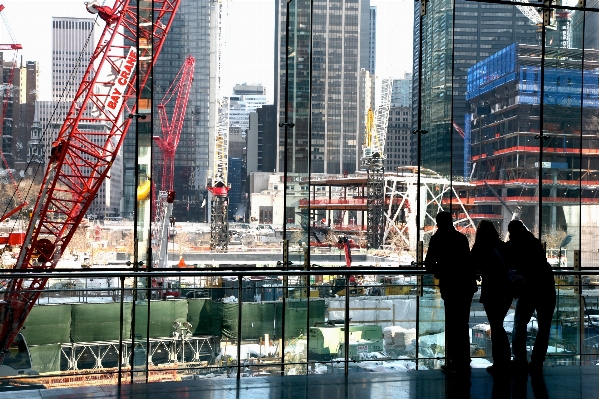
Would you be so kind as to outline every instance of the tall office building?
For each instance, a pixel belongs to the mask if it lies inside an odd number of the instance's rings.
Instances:
[[[57,101],[61,100],[70,102],[73,98],[86,70],[86,67],[93,53],[95,47],[94,34],[94,25],[95,23],[93,18],[76,18],[54,17],[52,19],[52,100]]]
[[[13,120],[14,104],[18,102],[18,98],[15,98],[15,93],[11,90],[6,90],[2,89],[1,96],[3,100],[0,110],[0,123],[2,124],[1,147],[1,152],[2,158],[0,161],[0,169],[15,169],[15,152],[13,136],[14,125]],[[3,87],[8,84],[9,79],[14,73],[13,69],[14,67],[13,62],[4,62],[4,53],[0,53],[0,77]],[[18,75],[13,83],[19,84]]]
[[[398,167],[411,165],[411,152],[412,148],[411,131],[411,107],[405,106],[396,106],[392,105],[389,114],[389,120],[385,144],[385,158],[384,163],[385,171],[394,172]]]
[[[481,3],[464,0],[427,2],[427,12],[423,19],[422,55],[423,69],[427,73],[422,78],[422,130],[429,132],[422,135],[421,156],[423,166],[444,175],[452,174],[458,176],[468,175],[468,164],[464,162],[464,157],[451,156],[452,150],[454,154],[464,153],[464,140],[458,133],[451,134],[453,121],[463,130],[465,114],[470,111],[465,96],[467,73],[469,67],[513,43],[530,44],[537,44],[537,27],[515,7],[510,5]],[[416,2],[414,10],[414,31],[413,110],[413,128],[417,126],[419,83],[420,15],[420,2]],[[455,27],[451,25],[455,6]]]
[[[376,62],[376,22],[377,6],[371,6],[370,9],[369,34],[369,70],[372,75],[375,75],[376,71],[375,72]]]
[[[391,107],[412,107],[412,73],[404,72],[404,78],[400,79],[394,79],[393,82],[391,102]]]
[[[266,105],[249,114],[249,126],[246,145],[247,172],[248,176],[254,172],[274,172],[276,168],[276,159],[272,156],[276,151],[276,139],[277,135],[276,118],[276,114],[277,110],[275,105]]]
[[[37,99],[39,70],[37,62],[29,61],[19,65],[14,72],[13,83],[15,91],[15,96],[13,100],[13,143],[14,165],[17,170],[25,170],[28,166],[28,146],[30,134],[30,130],[34,120],[35,112],[35,103]],[[28,173],[33,172],[30,169]]]
[[[172,213],[178,221],[193,221],[204,220],[205,211],[201,208],[205,193],[206,178],[210,175],[214,136],[214,127],[209,124],[210,118],[216,116],[213,104],[216,95],[211,81],[214,77],[214,67],[211,63],[211,54],[214,50],[211,35],[219,24],[210,25],[211,15],[213,21],[218,21],[217,15],[218,4],[217,0],[182,1],[153,70],[154,111],[157,116],[157,106],[188,55],[195,57],[195,68],[194,77],[179,143],[175,157],[175,166],[174,187],[177,194]],[[124,194],[124,205],[125,215],[132,215],[135,205],[135,163],[136,145],[133,125],[124,143],[125,169]],[[157,159],[159,153],[155,147],[154,156],[153,181],[157,181],[159,170]],[[161,134],[158,118],[154,118],[153,135]],[[167,108],[167,114],[172,115],[173,100]]]
[[[358,165],[360,144],[358,134],[362,129],[360,111],[360,70],[369,68],[370,47],[369,42],[370,0],[333,0],[326,2],[314,2],[310,11],[310,0],[290,2],[279,0],[277,4],[277,45],[279,62],[275,71],[275,77],[278,91],[279,121],[284,122],[286,110],[292,113],[294,127],[285,132],[284,128],[279,129],[278,168],[283,171],[285,158],[288,172],[307,173],[309,169],[313,173],[323,173],[340,174],[344,172],[353,173]],[[287,64],[289,68],[289,77],[293,82],[294,97],[285,100],[286,89]],[[286,44],[286,23],[287,7],[290,7],[290,25],[294,30],[290,32],[289,49]]]
[[[266,89],[261,85],[248,85],[246,83],[235,85],[233,89],[233,96],[230,97],[229,124],[231,127],[235,126],[239,127],[244,138],[246,131],[249,127],[249,114],[259,108],[266,104]]]
[[[391,98],[391,106],[389,114],[389,120],[385,144],[385,157],[384,165],[386,171],[394,171],[399,167],[412,165],[411,157],[413,141],[411,132],[412,120],[412,73],[405,73],[403,79],[394,79],[393,84]]]
[[[29,147],[30,152],[29,157],[39,162],[43,159],[47,167],[48,155],[52,144],[55,140],[86,70],[95,48],[95,24],[94,19],[86,18],[74,18],[52,17],[52,101],[36,101],[35,108],[35,121],[31,131],[31,137],[32,143]],[[109,178],[104,180],[99,190],[96,198],[88,210],[88,214],[94,214],[98,216],[119,216],[122,196],[122,156],[118,155],[115,160],[108,174]],[[83,132],[101,132],[106,133],[110,127],[102,123],[96,123],[91,120],[87,120],[79,124],[79,130]],[[93,118],[92,109],[87,108],[83,115],[87,118]],[[96,136],[90,136],[93,141]]]

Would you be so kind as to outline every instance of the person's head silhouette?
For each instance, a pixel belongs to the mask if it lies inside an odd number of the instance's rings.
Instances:
[[[515,238],[522,237],[523,234],[527,232],[527,230],[523,223],[519,220],[512,220],[508,225],[508,231],[510,235],[510,239]]]
[[[451,227],[453,226],[452,217],[450,213],[446,211],[441,211],[436,215],[436,219],[437,227],[440,228],[446,228]]]
[[[476,232],[475,242],[485,243],[489,243],[499,239],[499,236],[496,229],[494,225],[491,221],[487,220],[483,220],[479,222]]]

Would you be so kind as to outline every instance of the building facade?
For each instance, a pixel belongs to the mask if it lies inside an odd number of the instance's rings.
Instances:
[[[393,84],[391,102],[391,107],[412,107],[412,73],[405,72],[403,79],[393,79]]]
[[[196,1],[181,2],[159,57],[156,61],[153,72],[154,110],[157,116],[157,107],[163,95],[169,87],[187,56],[192,55],[195,59],[194,78],[178,147],[176,151],[174,179],[176,196],[173,212],[174,217],[180,221],[204,221],[206,213],[202,206],[206,192],[206,179],[210,175],[212,154],[214,150],[214,126],[210,126],[210,120],[216,116],[211,101],[215,97],[214,86],[210,84],[215,70],[211,63],[211,15],[216,12],[218,2],[211,0],[200,0]],[[124,198],[124,215],[129,217],[135,210],[135,169],[136,153],[135,124],[133,123],[123,145],[125,179],[123,184]],[[160,134],[159,119],[154,117],[153,131],[155,135]],[[153,173],[158,177],[159,169],[154,166]],[[167,114],[172,115],[172,104],[167,109]],[[159,153],[156,148],[152,157],[158,157]],[[212,21],[219,20],[213,14]],[[212,24],[213,31],[218,24]]]
[[[528,227],[543,224],[550,231],[562,230],[577,236],[580,216],[584,212],[583,233],[589,223],[593,225],[597,223],[596,212],[599,206],[595,193],[597,189],[599,158],[593,138],[599,118],[598,71],[589,66],[599,62],[599,51],[586,50],[584,54],[586,67],[581,63],[582,52],[578,50],[546,47],[546,59],[559,59],[559,63],[551,63],[543,69],[546,96],[542,113],[539,106],[541,61],[539,46],[514,44],[473,66],[468,72],[467,98],[472,103],[465,136],[471,141],[472,179],[477,191],[471,195],[478,198],[470,216],[500,221],[504,232],[515,211]],[[543,162],[539,163],[539,140],[541,117],[543,129]],[[581,90],[586,94],[581,103]],[[580,113],[581,105],[585,107],[585,113]],[[587,241],[591,237],[580,237]]]
[[[266,89],[261,85],[248,85],[244,83],[235,85],[233,90],[233,94],[230,98],[229,107],[229,125],[239,127],[244,135],[249,127],[249,114],[262,106],[266,105]]]
[[[371,6],[370,9],[369,34],[369,70],[372,75],[376,75],[376,22],[377,6]]]
[[[410,157],[412,149],[411,114],[412,116],[411,107],[407,106],[391,106],[389,114],[389,120],[385,145],[385,158],[384,163],[385,171],[392,172],[401,167],[412,165]]]
[[[95,47],[94,34],[95,22],[93,18],[75,18],[53,17],[52,20],[52,101],[67,101],[68,104],[72,99],[84,75],[86,66],[91,58]]]
[[[357,169],[360,144],[358,134],[362,130],[360,110],[360,70],[370,68],[370,5],[368,0],[334,0],[327,2],[315,2],[311,11],[309,1],[292,2],[278,1],[278,16],[277,35],[280,39],[277,44],[279,62],[275,71],[278,88],[279,121],[283,121],[292,114],[294,128],[279,129],[278,169],[290,172],[305,173],[309,172],[339,174],[346,172],[352,173]],[[288,5],[294,9],[289,13],[291,25],[298,26],[290,35],[291,49],[286,46],[286,18]],[[285,97],[287,77],[294,80],[294,97]]]
[[[419,114],[421,120],[422,130],[427,132],[421,136],[422,142],[421,161],[423,166],[443,175],[469,176],[469,171],[463,157],[450,155],[454,153],[464,153],[464,140],[453,126],[455,122],[462,130],[464,126],[464,115],[470,110],[465,97],[467,73],[469,67],[513,43],[536,44],[538,39],[537,25],[531,21],[514,6],[461,0],[454,1],[443,0],[429,3],[426,14],[422,19],[422,38],[420,34],[420,2],[415,3],[414,14],[414,51],[413,92],[414,96],[421,95],[421,108],[418,114],[419,101],[413,102],[413,129],[417,127]],[[419,76],[419,53],[421,47],[423,75]]]
[[[74,18],[52,17],[52,101],[35,101],[35,114],[30,133],[31,145],[28,145],[29,159],[34,162],[43,162],[46,168],[49,158],[50,149],[58,134],[88,65],[95,47],[95,20],[88,18]],[[122,156],[117,156],[108,174],[109,178],[104,180],[95,199],[88,210],[88,214],[100,217],[111,216],[117,216],[121,213],[123,166]],[[91,119],[79,124],[78,129],[83,132],[107,132],[111,128],[105,124],[93,122],[93,110],[88,108],[82,116]],[[36,65],[27,65],[32,70],[27,74],[37,74]]]

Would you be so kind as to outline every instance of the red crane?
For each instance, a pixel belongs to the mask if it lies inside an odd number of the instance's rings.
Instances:
[[[195,65],[195,58],[189,55],[184,62],[175,79],[163,97],[158,109],[162,131],[162,136],[154,136],[154,140],[160,149],[162,154],[161,160],[162,164],[161,184],[160,189],[166,191],[172,191],[174,188],[173,180],[174,176],[174,167],[175,153],[179,142],[192,84]],[[169,121],[166,108],[172,97],[176,98],[172,120]]]
[[[157,267],[162,268],[167,267],[167,253],[169,226],[175,197],[174,184],[174,166],[175,154],[179,141],[192,84],[195,65],[195,60],[192,56],[188,56],[170,87],[166,92],[158,108],[162,132],[162,136],[154,136],[154,140],[161,151],[161,159],[162,169],[160,191],[156,190],[155,207],[155,221],[152,225],[153,248],[154,260]],[[172,118],[169,122],[166,106],[174,96],[176,99],[173,110]]]
[[[54,269],[56,265],[96,195],[110,168],[121,146],[132,119],[141,115],[137,105],[148,104],[147,100],[141,101],[141,95],[156,59],[160,52],[181,0],[154,0],[150,2],[135,2],[131,0],[116,0],[113,7],[99,7],[94,0],[86,3],[89,12],[99,14],[106,24],[56,140],[53,144],[48,165],[15,268],[19,270],[35,269],[41,271]],[[36,278],[26,279],[16,278],[11,280],[0,304],[0,362],[16,336],[47,282],[47,278]],[[109,128],[94,132],[81,132],[78,125],[90,122],[106,124]],[[124,39],[116,40],[120,35]]]

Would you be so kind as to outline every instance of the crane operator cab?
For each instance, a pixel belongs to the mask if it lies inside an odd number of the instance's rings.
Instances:
[[[20,332],[15,338],[3,360],[2,364],[0,366],[0,377],[16,375],[32,375],[39,374],[32,369],[31,356],[27,345],[24,338]]]

